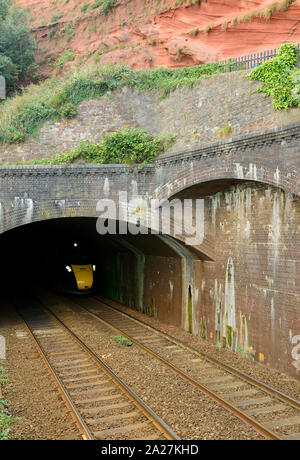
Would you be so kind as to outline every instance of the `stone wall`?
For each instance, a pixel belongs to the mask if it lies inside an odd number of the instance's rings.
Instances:
[[[232,130],[227,139],[258,133],[300,122],[300,110],[273,111],[271,99],[252,92],[261,84],[246,79],[247,72],[233,72],[200,80],[194,88],[181,88],[171,93],[169,97],[162,99],[157,92],[139,92],[134,89],[125,88],[108,94],[99,99],[81,102],[77,117],[72,120],[46,123],[40,130],[39,139],[31,139],[22,144],[0,147],[0,162],[11,162],[24,161],[36,158],[51,157],[66,150],[72,149],[77,146],[80,140],[89,139],[95,142],[101,140],[103,132],[111,132],[128,125],[141,127],[154,135],[163,134],[172,134],[177,136],[177,141],[171,148],[169,153],[199,148],[212,142],[219,141],[224,127],[230,125]]]
[[[293,337],[300,334],[300,261],[299,257],[300,237],[299,232],[300,204],[299,199],[288,193],[273,187],[249,183],[235,185],[205,198],[205,219],[206,231],[214,236],[216,244],[216,258],[214,262],[201,262],[201,270],[195,270],[195,279],[193,288],[194,302],[194,332],[212,341],[219,346],[227,346],[291,375],[299,375],[300,361],[293,360],[292,351],[295,346],[291,341]]]
[[[232,142],[212,144],[207,148],[165,156],[154,164],[143,167],[120,165],[35,166],[0,167],[0,233],[35,222],[69,217],[98,217],[97,203],[100,198],[110,198],[117,201],[119,191],[127,191],[129,199],[139,194],[149,198],[155,197],[163,200],[176,197],[205,199],[205,240],[200,247],[186,247],[180,240],[164,236],[159,247],[154,238],[143,244],[142,237],[124,237],[118,243],[123,250],[113,250],[106,260],[120,261],[118,268],[113,263],[105,279],[109,279],[112,273],[116,274],[112,292],[120,300],[129,305],[202,336],[221,346],[232,348],[293,376],[299,376],[299,360],[292,358],[292,339],[300,334],[299,272],[300,162],[300,126],[296,125],[258,135],[243,136]]]

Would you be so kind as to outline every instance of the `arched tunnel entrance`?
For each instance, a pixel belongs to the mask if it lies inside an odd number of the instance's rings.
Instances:
[[[55,288],[55,271],[49,261],[52,257],[54,252],[63,248],[81,245],[90,256],[92,263],[95,267],[94,280],[94,287],[96,292],[110,299],[118,301],[129,307],[180,327],[183,323],[184,314],[182,308],[184,297],[183,287],[185,276],[182,254],[176,248],[179,243],[173,244],[161,236],[151,235],[98,235],[96,228],[96,218],[87,217],[79,218],[52,219],[25,225],[6,232],[0,236],[1,266],[1,278],[5,293],[11,293],[35,289],[35,287]],[[66,260],[65,266],[69,265]]]
[[[220,181],[213,181],[186,187],[171,198],[204,198],[205,234],[213,245],[214,258],[202,257],[200,252],[167,235],[99,235],[96,230],[96,217],[63,217],[27,224],[5,232],[0,237],[1,265],[1,276],[3,294],[30,287],[48,285],[49,277],[43,268],[47,251],[58,242],[67,241],[72,244],[80,240],[90,248],[96,268],[95,278],[97,293],[146,314],[208,340],[218,348],[227,348],[293,375],[298,372],[299,363],[294,361],[292,353],[292,339],[299,334],[299,230],[300,202],[298,197],[277,187],[252,181],[227,179]]]

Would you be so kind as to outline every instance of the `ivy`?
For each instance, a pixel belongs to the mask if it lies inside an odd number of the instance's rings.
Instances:
[[[251,71],[251,73],[247,77],[254,80],[259,80],[263,83],[257,90],[257,92],[265,93],[265,97],[271,97],[273,100],[273,107],[276,109],[287,109],[293,107],[300,106],[299,102],[294,95],[294,90],[296,83],[295,75],[297,67],[297,45],[293,44],[283,44],[280,48],[276,57],[268,61]]]

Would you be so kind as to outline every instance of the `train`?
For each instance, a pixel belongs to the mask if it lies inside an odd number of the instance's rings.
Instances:
[[[96,265],[90,250],[83,244],[79,242],[68,242],[53,244],[47,256],[46,267],[47,275],[51,281],[51,287],[56,291],[65,293],[86,295],[93,293],[95,289],[96,269]]]

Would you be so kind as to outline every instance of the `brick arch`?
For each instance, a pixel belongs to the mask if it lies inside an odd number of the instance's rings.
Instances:
[[[167,200],[184,191],[196,185],[204,184],[210,182],[228,180],[245,182],[249,181],[272,186],[280,188],[287,192],[300,197],[300,184],[298,177],[300,174],[300,169],[290,168],[282,164],[274,162],[273,168],[263,162],[255,163],[253,160],[249,162],[246,160],[238,162],[233,159],[215,158],[213,164],[204,159],[190,165],[172,177],[165,183],[156,188],[153,194],[158,200]]]

